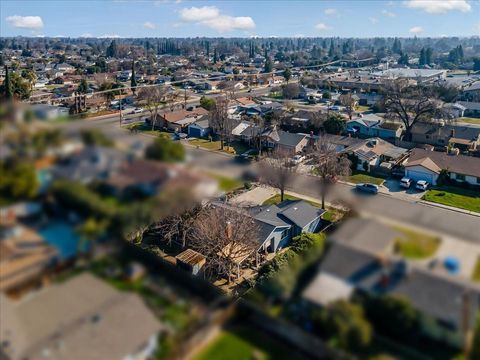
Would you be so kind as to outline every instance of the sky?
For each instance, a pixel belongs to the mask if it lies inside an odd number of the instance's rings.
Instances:
[[[0,36],[99,37],[248,37],[256,36],[263,37],[376,37],[403,37],[480,36],[480,0],[422,0],[372,1],[350,0],[328,1],[264,1],[244,0],[204,1],[170,0],[147,1],[135,0],[110,0],[44,1],[0,0]]]

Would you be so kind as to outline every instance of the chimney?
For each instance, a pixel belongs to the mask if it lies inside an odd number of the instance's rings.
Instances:
[[[226,235],[228,239],[231,239],[233,235],[232,232],[233,232],[232,225],[230,221],[227,221],[226,226]]]
[[[455,130],[453,127],[451,130],[451,135],[450,133],[451,137],[455,137]]]

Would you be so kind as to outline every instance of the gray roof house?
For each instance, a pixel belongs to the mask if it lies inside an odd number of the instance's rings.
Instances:
[[[52,285],[19,300],[12,300],[0,293],[1,311],[0,331],[1,342],[0,357],[13,360],[22,359],[36,360],[45,359],[57,360],[64,359],[110,359],[147,358],[155,350],[157,335],[163,327],[137,294],[119,291],[89,273],[83,273],[63,283]]]
[[[260,248],[268,252],[275,252],[288,245],[291,239],[303,232],[317,232],[321,225],[321,216],[326,210],[317,208],[302,200],[286,200],[277,205],[259,206],[250,209],[250,214],[258,223],[260,230],[260,235],[259,237],[261,244]]]
[[[418,265],[394,256],[388,256],[384,249],[392,245],[395,237],[395,232],[389,228],[385,233],[385,226],[368,220],[363,227],[364,219],[358,219],[353,222],[348,222],[346,228],[341,228],[332,235],[332,243],[319,267],[316,275],[301,295],[308,304],[323,306],[340,299],[348,299],[356,292],[377,296],[389,294],[407,297],[418,311],[438,321],[435,326],[443,331],[431,331],[437,335],[445,331],[455,335],[448,338],[457,346],[460,342],[463,323],[463,296],[468,292],[471,306],[469,325],[474,326],[475,311],[480,305],[480,286],[454,276],[429,269],[423,265]]]
[[[305,134],[295,133],[291,133],[281,130],[277,129],[277,126],[267,130],[262,133],[262,137],[264,142],[264,146],[271,148],[276,148],[282,151],[294,154],[301,153],[305,149],[309,142],[309,136]]]

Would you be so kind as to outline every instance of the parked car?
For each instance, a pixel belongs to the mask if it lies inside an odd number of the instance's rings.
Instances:
[[[299,164],[305,160],[305,156],[301,155],[296,155],[292,158],[292,162],[295,164]]]
[[[186,139],[188,135],[184,133],[174,133],[173,135],[173,139],[176,140]]]
[[[235,160],[239,162],[249,162],[253,159],[256,152],[254,149],[250,149],[241,154],[235,156]]]
[[[408,189],[412,185],[413,181],[409,178],[403,177],[400,181],[400,186]]]
[[[356,185],[356,189],[360,191],[375,194],[377,194],[379,190],[379,186],[375,184],[369,183],[361,183]]]
[[[423,191],[426,191],[429,185],[429,183],[427,181],[423,180],[418,180],[416,184],[416,189]]]
[[[136,108],[134,109],[133,109],[132,113],[136,114],[138,113],[142,113],[143,111],[143,109],[141,108]]]

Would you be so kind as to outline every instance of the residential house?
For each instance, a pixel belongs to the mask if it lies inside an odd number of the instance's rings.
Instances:
[[[12,360],[28,359],[32,360],[49,359],[56,360],[73,358],[82,359],[144,359],[152,356],[156,348],[158,333],[165,328],[147,307],[138,294],[120,291],[89,273],[85,272],[66,281],[52,285],[19,300],[13,300],[0,293],[1,308],[0,336],[1,340],[0,357]]]
[[[289,153],[293,155],[303,152],[307,146],[310,142],[310,138],[307,134],[291,133],[281,130],[279,130],[275,125],[275,127],[268,129],[262,133],[262,137],[263,145],[268,148],[274,149],[278,149],[280,151]]]
[[[188,129],[187,132],[189,137],[206,138],[210,133],[211,128],[210,130],[209,122],[208,118],[201,118],[195,122],[188,125]]]
[[[441,171],[446,170],[450,179],[460,182],[465,182],[473,185],[480,186],[480,158],[470,156],[450,154],[443,152],[430,151],[418,148],[413,149],[405,165],[405,176],[410,178],[415,181],[424,180],[435,186]]]
[[[357,169],[369,172],[372,171],[378,171],[389,172],[392,168],[405,160],[408,154],[408,150],[394,145],[386,141],[379,138],[371,138],[363,141],[363,143],[352,148],[351,151],[357,158]]]
[[[56,262],[58,254],[55,248],[51,246],[32,228],[16,223],[14,219],[7,224],[7,219],[16,217],[12,213],[8,214],[2,214],[2,226],[0,230],[0,291],[11,291],[18,290],[22,287],[29,284],[41,283],[42,279],[46,274],[47,271],[52,269]]]
[[[347,132],[363,137],[377,137],[383,139],[393,141],[391,140],[399,139],[403,131],[403,126],[399,123],[388,122],[382,117],[375,114],[365,114],[367,115],[362,115],[357,118],[347,121]]]
[[[158,115],[157,121],[154,128],[166,128],[173,131],[178,132],[187,132],[188,126],[189,125],[199,120],[202,116],[208,115],[208,111],[202,107],[198,107],[191,110],[182,109],[182,110],[171,111],[167,111],[162,113]],[[149,119],[144,120],[148,123],[152,121]]]
[[[139,159],[132,159],[124,162],[106,179],[102,183],[107,191],[119,197],[127,197],[133,195],[152,196],[167,188],[179,187],[191,191],[192,195],[200,199],[213,196],[217,190],[217,186],[215,181],[192,173],[186,170],[173,165],[151,160]]]
[[[480,128],[462,125],[458,125],[423,123],[416,123],[412,128],[412,141],[419,144],[429,144],[434,146],[443,147],[447,146],[450,142],[463,151],[473,151],[480,147]]]
[[[456,103],[466,108],[465,109],[463,113],[463,116],[480,118],[480,102],[472,102],[460,101]]]
[[[446,341],[455,346],[461,346],[464,327],[464,296],[468,293],[471,309],[469,316],[469,328],[473,327],[476,310],[480,305],[480,286],[474,284],[443,272],[430,269],[422,264],[415,264],[407,260],[390,255],[397,234],[394,230],[374,220],[360,219],[352,219],[343,225],[339,230],[332,234],[331,240],[332,244],[325,255],[316,275],[302,294],[302,298],[310,305],[323,307],[336,300],[349,299],[356,293],[372,296],[396,295],[408,298],[414,307],[424,315],[420,319],[422,331],[439,340]]]
[[[91,146],[70,155],[62,160],[51,169],[52,178],[58,178],[81,182],[85,184],[97,180],[107,179],[120,165],[124,161],[127,156],[120,151],[112,148],[105,147]]]

